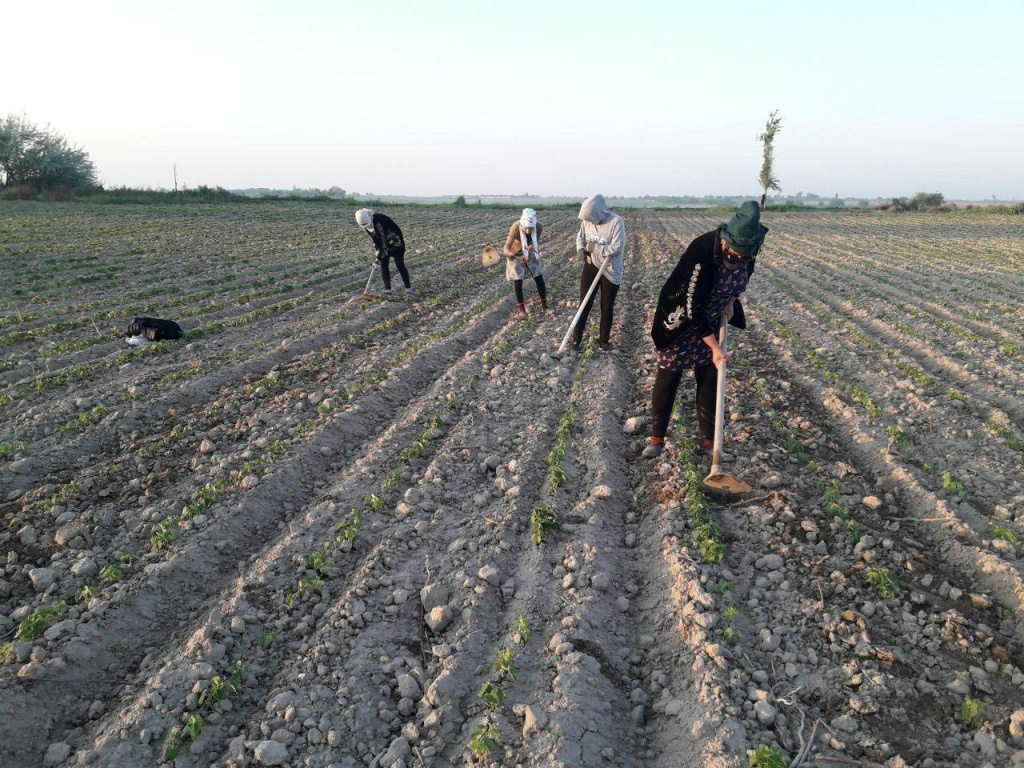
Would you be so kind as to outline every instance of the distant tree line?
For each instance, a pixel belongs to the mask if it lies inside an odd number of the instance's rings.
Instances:
[[[86,151],[69,143],[65,137],[49,127],[41,128],[30,121],[25,116],[10,115],[0,119],[0,186],[5,192],[4,197],[31,196],[43,191],[61,189],[69,190],[96,186],[98,182],[96,170]]]
[[[946,207],[943,194],[936,192],[931,193],[919,192],[909,199],[905,197],[894,198],[887,204],[881,207],[885,210],[898,211],[933,211]],[[955,209],[955,205],[949,204]]]

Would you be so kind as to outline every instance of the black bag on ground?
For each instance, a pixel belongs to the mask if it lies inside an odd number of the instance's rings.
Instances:
[[[173,340],[183,337],[185,333],[178,324],[173,321],[147,317],[135,317],[128,325],[128,336],[142,336],[150,341]]]

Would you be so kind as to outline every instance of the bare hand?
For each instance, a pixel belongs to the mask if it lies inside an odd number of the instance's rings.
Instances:
[[[727,321],[731,321],[734,315],[734,307],[735,299],[731,299],[729,303],[724,309],[722,313],[725,317]]]
[[[713,363],[717,369],[721,370],[723,366],[728,363],[728,357],[726,353],[721,350],[721,348],[716,346],[716,347],[712,349]]]

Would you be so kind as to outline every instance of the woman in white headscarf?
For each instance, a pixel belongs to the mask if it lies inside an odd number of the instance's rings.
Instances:
[[[513,283],[515,297],[518,305],[517,319],[527,318],[523,289],[523,282],[529,272],[536,284],[542,311],[548,312],[546,287],[540,262],[539,241],[544,228],[538,221],[536,210],[525,207],[519,220],[511,226],[503,249],[506,256],[506,279]]]
[[[406,294],[413,294],[409,273],[404,262],[404,258],[406,247],[402,231],[392,219],[384,214],[376,213],[371,209],[365,208],[356,212],[355,217],[357,224],[365,229],[373,242],[376,258],[380,264],[386,294],[392,294],[389,260],[393,259],[404,284]]]

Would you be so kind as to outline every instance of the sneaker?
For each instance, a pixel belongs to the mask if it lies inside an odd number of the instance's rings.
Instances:
[[[658,458],[662,453],[664,449],[664,443],[655,443],[649,442],[642,452],[642,457],[648,459]]]
[[[150,343],[148,339],[141,335],[133,336],[126,337],[125,341],[128,345],[135,346],[144,346]]]
[[[574,332],[571,337],[570,341],[573,347],[578,350],[582,343],[582,336]]]
[[[414,289],[410,286],[410,287],[405,288],[405,293],[408,295],[414,295],[415,293]]]
[[[383,290],[383,294],[386,295],[390,295],[393,293],[392,289],[388,288]]]
[[[602,351],[609,352],[614,349],[610,342],[600,342],[598,346]]]

